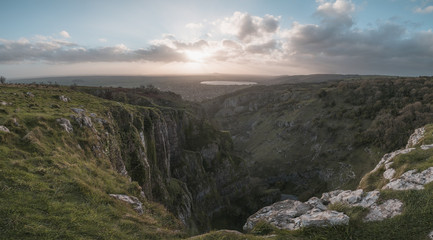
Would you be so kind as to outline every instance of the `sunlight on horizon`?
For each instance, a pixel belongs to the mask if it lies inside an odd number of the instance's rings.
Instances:
[[[194,62],[203,63],[205,63],[207,59],[209,56],[210,55],[202,51],[185,51],[185,53],[188,59]]]

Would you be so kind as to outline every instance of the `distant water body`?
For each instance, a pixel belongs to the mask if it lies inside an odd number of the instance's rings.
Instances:
[[[201,84],[208,85],[253,85],[258,84],[255,82],[231,81],[203,81],[199,83]]]

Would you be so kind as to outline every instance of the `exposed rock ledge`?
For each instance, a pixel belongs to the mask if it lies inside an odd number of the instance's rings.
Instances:
[[[144,211],[142,205],[142,204],[137,197],[120,194],[109,194],[110,196],[125,202],[130,204],[132,205],[134,210],[141,215],[145,212]]]
[[[376,165],[377,166],[360,181],[363,181],[369,175],[377,171],[382,167],[386,168],[382,176],[386,179],[391,181],[381,188],[383,189],[400,190],[419,190],[424,189],[424,185],[433,181],[433,166],[421,172],[417,173],[417,170],[411,170],[407,171],[397,178],[394,178],[396,171],[392,166],[395,157],[401,154],[406,154],[416,149],[415,147],[424,137],[425,132],[426,132],[424,127],[415,130],[409,139],[405,149],[401,149],[384,155],[380,162]],[[419,149],[426,150],[433,148],[433,144],[428,145],[421,145]]]
[[[10,132],[8,128],[4,126],[0,125],[0,131],[3,132],[9,133]]]
[[[303,203],[299,201],[291,200],[285,200],[263,208],[248,218],[243,228],[246,232],[252,230],[257,223],[263,221],[267,222],[280,229],[295,230],[303,227],[316,226],[321,226],[344,225],[349,223],[349,217],[343,213],[327,209],[328,205],[339,203],[354,207],[359,206],[366,208],[370,210],[364,221],[377,221],[396,216],[402,213],[403,203],[396,199],[388,200],[379,205],[376,203],[380,195],[379,191],[373,191],[364,193],[363,189],[359,189],[354,191],[347,190],[347,191],[338,190],[322,194],[321,198],[314,197]]]

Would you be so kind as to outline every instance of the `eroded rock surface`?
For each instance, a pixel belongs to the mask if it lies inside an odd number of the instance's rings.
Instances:
[[[417,174],[417,170],[410,170],[401,175],[400,177],[396,179],[392,179],[389,183],[384,186],[383,189],[402,190],[419,190],[424,189],[424,185],[433,181],[433,167],[431,167]]]
[[[267,222],[280,229],[295,230],[303,227],[320,226],[344,225],[349,223],[349,217],[341,212],[335,211],[328,209],[328,205],[333,204],[343,204],[353,208],[358,206],[370,209],[369,213],[363,221],[376,221],[394,217],[395,216],[401,214],[403,206],[402,202],[396,199],[389,200],[379,205],[376,203],[380,196],[380,191],[363,192],[362,188],[354,191],[348,190],[337,190],[330,192],[324,193],[321,198],[314,197],[303,203],[299,201],[291,200],[285,200],[263,208],[248,218],[243,228],[246,232],[252,230],[257,223],[261,221]]]
[[[141,215],[142,213],[143,215],[144,211],[142,205],[142,204],[137,197],[120,194],[109,194],[110,196],[120,200],[128,203],[132,205],[134,210]]]
[[[403,203],[400,201],[396,199],[386,200],[383,204],[377,205],[373,205],[364,220],[367,221],[379,221],[396,216],[401,214],[403,209]]]
[[[56,123],[57,122],[62,126],[65,131],[69,133],[73,132],[73,128],[72,125],[68,119],[64,118],[59,118],[61,119],[56,119]]]
[[[420,127],[422,128],[415,129],[413,134],[409,137],[408,142],[406,146],[406,148],[410,148],[413,147],[420,142],[420,141],[424,136],[425,132],[425,128],[424,127]]]
[[[349,217],[343,213],[327,209],[323,202],[323,200],[316,197],[313,197],[304,203],[294,200],[285,200],[263,208],[261,209],[253,215],[249,217],[243,228],[247,231],[252,230],[257,223],[261,221],[264,221],[269,223],[280,229],[295,230],[303,227],[316,226],[327,226],[347,224],[349,223]]]
[[[59,100],[63,101],[64,102],[68,102],[71,100],[69,98],[63,95],[61,95],[60,97],[59,95]]]
[[[10,132],[8,128],[4,126],[0,125],[0,131],[3,132],[9,133]]]

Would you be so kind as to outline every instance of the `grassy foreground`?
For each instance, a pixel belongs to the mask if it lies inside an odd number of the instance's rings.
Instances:
[[[55,120],[59,118],[70,118],[72,107],[84,109],[88,112],[104,118],[106,109],[113,104],[118,104],[65,88],[45,86],[0,86],[0,102],[6,102],[0,106],[0,125],[6,126],[11,132],[0,132],[0,239],[176,239],[184,237],[184,232],[179,222],[162,205],[142,199],[145,214],[139,215],[127,204],[109,196],[110,193],[131,195],[139,197],[140,189],[137,183],[133,182],[114,171],[108,158],[94,156],[89,148],[97,140],[90,128],[81,128],[71,120],[74,129],[73,133],[67,133]],[[72,100],[65,103],[58,98],[63,94]],[[101,127],[95,124],[97,130]]]

